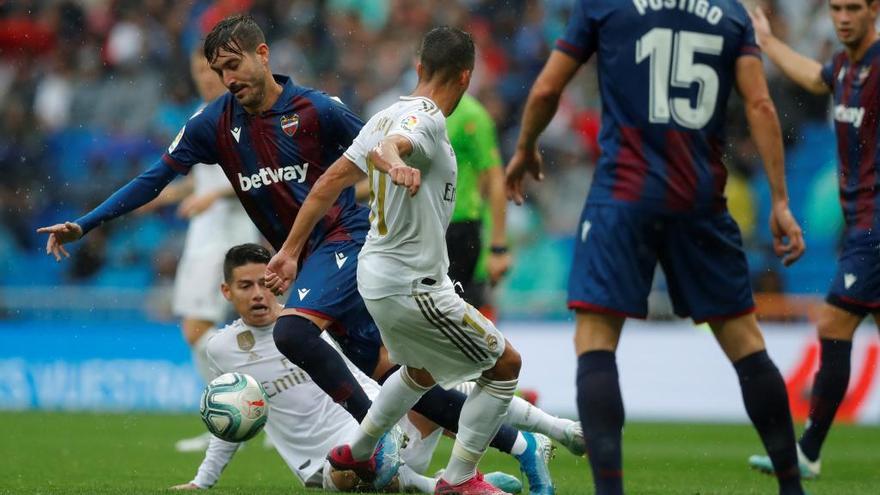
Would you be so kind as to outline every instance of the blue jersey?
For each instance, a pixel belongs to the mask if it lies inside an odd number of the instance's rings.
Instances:
[[[872,230],[878,226],[878,193],[880,189],[880,175],[878,171],[878,120],[880,109],[880,42],[875,42],[867,51],[862,59],[856,63],[851,62],[845,52],[838,53],[822,70],[822,78],[833,94],[834,104],[833,114],[835,122],[839,160],[839,195],[847,226],[851,229]]]
[[[258,115],[248,114],[231,93],[224,94],[190,119],[163,156],[163,161],[177,172],[186,173],[196,163],[217,163],[222,168],[250,218],[276,250],[284,243],[301,206],[315,182],[352,142],[364,123],[341,102],[313,89],[297,86],[287,77],[275,75],[275,80],[283,86],[283,91],[271,109]],[[353,188],[347,188],[314,230],[304,251],[303,258],[322,243],[350,240],[355,236],[363,236],[369,228],[368,210],[355,202]]]
[[[728,97],[735,79],[735,62],[742,55],[760,55],[750,20],[744,7],[737,0],[576,0],[565,34],[556,42],[556,49],[584,62],[594,53],[598,53],[598,70],[602,103],[602,124],[599,141],[602,150],[588,199],[591,204],[638,204],[659,212],[722,211],[727,208],[723,192],[727,176],[722,157],[725,140],[725,113]]]

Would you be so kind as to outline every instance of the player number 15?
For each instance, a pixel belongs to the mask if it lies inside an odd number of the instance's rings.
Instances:
[[[719,90],[719,77],[711,66],[694,62],[694,55],[698,53],[718,55],[722,52],[724,37],[688,31],[675,32],[666,28],[653,28],[636,42],[636,63],[639,64],[648,58],[650,66],[649,122],[663,124],[669,123],[671,117],[679,125],[692,129],[702,129],[713,117]],[[686,97],[669,98],[669,87],[689,89],[694,82],[698,85],[698,92],[695,106],[691,106],[691,99]]]

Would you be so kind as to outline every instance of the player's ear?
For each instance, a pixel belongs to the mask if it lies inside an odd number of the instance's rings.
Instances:
[[[459,79],[459,84],[466,89],[469,85],[471,78],[472,74],[472,70],[468,69],[461,72]]]
[[[257,47],[256,52],[260,60],[264,66],[268,66],[269,56],[269,48],[266,43],[262,43]]]
[[[416,63],[416,68],[418,79],[421,82],[424,78],[424,65],[419,61],[417,62]]]
[[[221,283],[221,292],[223,296],[227,301],[231,301],[232,295],[230,286],[226,282],[222,282],[224,283]]]

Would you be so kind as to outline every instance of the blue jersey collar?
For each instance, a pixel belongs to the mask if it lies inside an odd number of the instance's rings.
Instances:
[[[293,83],[292,79],[288,76],[277,74],[273,74],[273,77],[276,82],[282,86],[282,91],[277,100],[269,110],[262,113],[262,115],[281,112],[286,104],[293,96],[297,91],[298,87]],[[235,113],[239,115],[244,114],[249,115],[245,109],[238,103],[234,96],[230,94],[231,97],[236,110]]]

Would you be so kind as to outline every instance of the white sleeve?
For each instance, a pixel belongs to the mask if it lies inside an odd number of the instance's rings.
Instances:
[[[215,358],[214,345],[218,341],[216,333],[208,342],[205,351],[206,364],[207,364],[213,378],[217,378],[225,372],[222,366],[220,366]]]
[[[225,441],[212,435],[204,459],[198,469],[196,477],[191,482],[202,488],[209,488],[216,484],[223,470],[230,461],[241,444]],[[220,376],[224,372],[222,367],[217,362],[215,358],[216,347],[219,340],[216,333],[208,342],[205,352],[207,363],[214,377]]]
[[[348,159],[354,163],[360,170],[368,175],[368,171],[366,161],[366,156],[369,150],[367,148],[367,130],[369,126],[365,125],[349,147],[343,154]]]
[[[441,138],[445,125],[438,119],[444,119],[439,110],[432,114],[420,111],[416,111],[406,114],[395,123],[388,135],[399,135],[408,139],[413,145],[413,156],[421,157],[424,162],[429,163]]]
[[[198,469],[196,477],[190,482],[202,488],[210,488],[218,481],[222,472],[231,460],[238,449],[242,444],[238,443],[228,442],[216,437],[212,436],[204,459]]]

